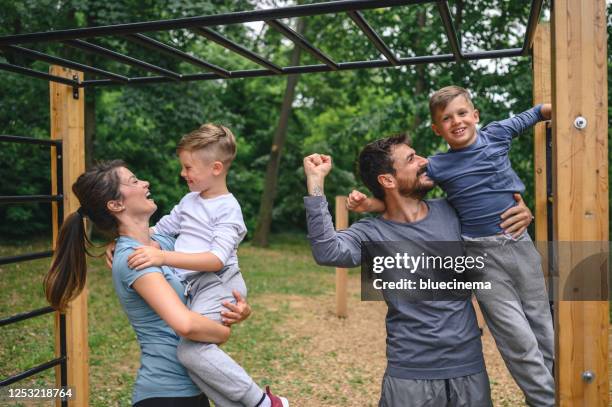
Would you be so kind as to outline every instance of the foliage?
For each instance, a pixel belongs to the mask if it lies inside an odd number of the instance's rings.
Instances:
[[[454,83],[471,89],[484,124],[531,107],[531,67],[529,57],[494,61],[436,64],[304,75],[299,81],[283,159],[273,217],[273,231],[304,228],[302,156],[316,151],[332,154],[336,166],[325,188],[328,195],[344,194],[361,185],[354,171],[356,154],[367,141],[405,130],[412,136],[416,150],[426,156],[445,146],[429,129],[427,99],[433,90]],[[92,88],[87,91],[96,104],[94,159],[124,158],[139,177],[151,181],[153,194],[160,207],[158,215],[168,212],[187,190],[180,179],[174,148],[180,136],[204,122],[220,122],[230,127],[239,139],[239,152],[230,172],[229,187],[240,201],[250,231],[254,228],[271,140],[278,118],[285,82],[279,78],[257,78],[253,79]],[[180,0],[55,1],[45,0],[15,2],[0,0],[0,35],[44,30],[181,17],[276,6],[292,2],[244,0],[203,2]],[[451,3],[463,41],[462,47],[468,51],[520,46],[530,2],[475,0],[466,7],[458,0]],[[434,4],[365,11],[364,15],[391,48],[402,57],[451,53]],[[48,138],[49,119],[48,86],[44,81],[4,73],[0,86],[0,133]],[[381,56],[346,15],[309,17],[309,40],[335,60],[357,61]],[[49,189],[47,155],[32,148],[1,145],[0,190],[2,194],[46,193]],[[287,63],[293,45],[265,25],[236,25],[216,28],[235,41],[281,65]],[[184,29],[168,33],[149,33],[151,36],[227,69],[252,69],[255,64]],[[0,237],[11,238],[31,235],[48,229],[49,205],[34,208],[0,205]],[[118,36],[91,41],[177,72],[196,73],[200,68],[145,49]],[[131,76],[145,76],[149,73],[52,44],[39,44],[34,48]],[[526,184],[526,201],[532,205],[532,137],[528,134],[514,142],[511,155],[515,169]],[[0,58],[45,72],[48,65],[5,52]],[[310,55],[304,54],[303,64],[319,63]]]

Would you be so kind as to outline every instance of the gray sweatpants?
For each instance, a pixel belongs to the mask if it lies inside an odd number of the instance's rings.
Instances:
[[[508,369],[522,391],[529,406],[546,407],[555,405],[555,388],[553,374],[554,342],[553,323],[541,265],[541,258],[526,231],[517,241],[503,235],[476,238],[462,237],[466,243],[466,256],[477,256],[486,254],[485,267],[482,272],[472,272],[466,277],[473,281],[491,281],[491,289],[474,290],[487,325],[493,336]]]
[[[381,398],[378,407],[404,407],[408,406],[415,407],[492,407],[492,402],[490,394],[490,387],[487,372],[483,372],[467,376],[445,379],[426,380],[422,379],[403,379],[389,376],[385,374],[382,384]]]
[[[178,359],[187,369],[192,381],[219,407],[254,407],[262,399],[263,391],[250,377],[245,370],[215,344],[192,341],[181,337],[177,350]],[[203,272],[187,280],[188,307],[212,320],[221,322],[222,301],[236,302],[231,290],[236,289],[244,299],[247,293],[246,285],[237,266],[229,266],[219,273]]]

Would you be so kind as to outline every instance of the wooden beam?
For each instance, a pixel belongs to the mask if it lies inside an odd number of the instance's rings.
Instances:
[[[78,209],[80,205],[77,199],[71,192],[71,186],[85,169],[84,144],[84,93],[82,88],[78,89],[78,99],[74,98],[72,87],[54,82],[50,82],[51,139],[61,139],[63,143],[63,157],[62,161],[64,198],[63,203],[64,218]],[[85,407],[89,405],[89,359],[87,330],[87,287],[83,292],[70,304],[65,315],[66,321],[67,369],[68,386],[73,390],[73,398],[69,402],[69,407]],[[72,79],[77,75],[79,82],[83,80],[83,73],[55,65],[50,67],[50,74]],[[56,352],[59,356],[59,313],[56,313]],[[54,234],[54,242],[57,240]]]
[[[587,245],[601,244],[601,251],[607,251],[609,237],[608,164],[608,151],[606,7],[606,0],[555,0],[552,12],[553,148],[554,239],[559,242],[558,259],[558,285],[555,315],[555,325],[557,340],[555,368],[558,406],[609,406],[608,336],[609,326],[608,301],[563,301],[564,284],[583,271],[579,265],[588,254]],[[598,277],[603,289],[607,292],[607,267],[601,267]],[[586,127],[579,129],[574,124],[577,117],[586,118]],[[583,375],[589,372],[594,374],[591,381],[585,380]]]
[[[535,237],[537,242],[546,242],[550,239],[547,233],[547,200],[546,145],[546,123],[540,122],[534,127],[534,163],[535,171],[534,175],[535,189]],[[546,23],[542,23],[537,26],[533,44],[533,104],[551,103],[552,93],[551,87],[550,42],[550,26]]]
[[[348,269],[344,268],[336,268],[336,313],[337,317],[348,317],[347,304],[347,299]],[[336,196],[335,200],[336,230],[340,230],[348,228],[348,210],[346,207],[347,196]]]

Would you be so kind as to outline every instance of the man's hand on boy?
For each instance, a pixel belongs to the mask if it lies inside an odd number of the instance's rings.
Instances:
[[[249,304],[242,298],[240,294],[237,290],[233,290],[233,294],[236,300],[236,305],[228,301],[223,302],[222,305],[230,311],[221,311],[222,323],[227,326],[230,326],[236,323],[242,322],[250,316],[251,312],[251,308]]]
[[[517,203],[517,205],[508,209],[501,216],[503,222],[499,225],[504,231],[504,233],[513,235],[511,237],[517,238],[526,231],[527,228],[534,218],[531,212],[524,202],[521,195],[515,192],[514,198]]]
[[[552,116],[552,105],[548,103],[542,105],[541,112],[542,117],[546,120],[551,120]]]
[[[161,266],[165,263],[164,258],[164,251],[163,251],[156,247],[150,246],[141,246],[136,249],[128,258],[128,265],[131,269],[140,270],[149,267],[157,266]]]

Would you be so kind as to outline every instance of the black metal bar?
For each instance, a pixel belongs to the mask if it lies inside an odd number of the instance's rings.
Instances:
[[[63,141],[59,140],[41,139],[26,137],[6,135],[0,135],[0,142],[11,142],[25,144],[31,144],[51,146],[55,145],[55,146],[59,145]]]
[[[28,319],[54,312],[56,310],[51,307],[47,306],[48,307],[40,308],[35,310],[14,315],[10,317],[6,318],[0,319],[0,327],[4,326],[18,322]]]
[[[446,35],[448,39],[452,51],[456,61],[459,62],[463,59],[463,55],[461,51],[457,33],[454,26],[447,1],[443,0],[444,1],[437,1],[436,4],[445,29]]]
[[[182,75],[160,67],[116,52],[91,43],[80,40],[65,40],[64,43],[70,46],[92,53],[110,58],[122,63],[138,67],[139,68],[162,75],[174,80],[180,80]]]
[[[67,371],[67,352],[66,329],[66,325],[65,314],[61,313],[59,317],[60,340],[60,358],[63,359],[60,368],[60,381],[63,388],[68,388]],[[66,398],[62,402],[62,406],[66,407],[68,406]]]
[[[16,46],[10,45],[2,48],[4,49],[25,55],[35,60],[41,60],[52,64],[56,64],[101,76],[114,80],[122,82],[128,82],[129,78],[100,69],[65,59],[49,55],[38,51]]]
[[[286,37],[294,42],[296,46],[298,46],[315,57],[317,59],[334,70],[338,70],[338,64],[309,42],[300,34],[281,22],[276,20],[269,20],[265,22],[270,26],[278,31]]]
[[[347,13],[349,16],[368,38],[373,45],[379,50],[392,65],[399,65],[399,60],[379,36],[368,23],[362,15],[362,14],[357,11],[350,11]]]
[[[0,265],[2,265],[26,261],[38,259],[51,257],[53,255],[53,251],[43,251],[45,252],[40,252],[24,254],[20,255],[0,257]]]
[[[130,41],[131,41],[160,52],[179,58],[196,66],[202,67],[219,75],[225,78],[229,78],[230,74],[229,71],[218,66],[202,60],[180,50],[141,34],[128,34],[124,37]]]
[[[470,52],[463,55],[465,59],[473,60],[521,56],[521,48],[484,51]],[[397,66],[401,66],[432,63],[443,63],[456,61],[453,54],[441,54],[443,55],[423,56],[400,58]],[[381,68],[392,67],[391,63],[387,60],[374,60],[370,61],[361,61],[338,63],[338,71],[358,69]],[[323,64],[311,65],[291,67],[283,67],[283,74],[298,74],[327,72],[332,71],[330,67]],[[269,70],[259,69],[247,70],[231,71],[231,79],[268,76],[277,75]],[[168,82],[167,78],[156,76],[158,77],[146,77],[132,78],[129,84],[148,84]],[[182,81],[208,80],[221,79],[221,77],[212,73],[196,74],[184,75]],[[84,86],[103,86],[116,85],[112,81],[104,80],[89,80],[84,82]]]
[[[278,74],[282,74],[282,68],[277,65],[258,55],[238,44],[214,31],[208,28],[202,27],[196,27],[191,29],[198,34],[240,55]]]
[[[65,78],[53,75],[23,67],[15,65],[4,63],[0,63],[0,69],[16,73],[34,77],[64,84],[71,86],[79,86],[78,82]]]
[[[4,45],[48,41],[58,41],[72,39],[87,38],[99,36],[112,36],[143,32],[159,31],[186,28],[235,24],[259,21],[344,12],[354,10],[362,10],[433,2],[433,0],[340,0],[270,9],[237,12],[207,16],[202,16],[168,20],[163,20],[103,26],[12,35],[0,37],[0,45]]]
[[[522,48],[510,48],[512,49],[494,50],[484,51],[480,51],[465,53],[462,55],[464,59],[469,60],[477,60],[497,58],[510,57],[517,57],[522,55]]]
[[[24,379],[38,373],[51,368],[62,363],[67,358],[63,357],[61,357],[42,364],[23,372],[13,376],[7,378],[0,381],[0,387],[4,387]]]
[[[63,199],[63,195],[23,195],[21,196],[0,196],[0,204],[28,203],[33,202],[49,202],[60,201]]]
[[[528,22],[524,40],[522,48],[523,52],[523,55],[527,55],[532,46],[533,40],[539,19],[543,3],[543,0],[532,0]]]

